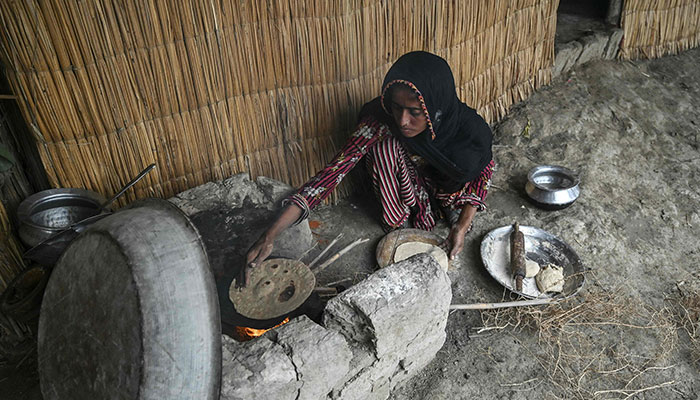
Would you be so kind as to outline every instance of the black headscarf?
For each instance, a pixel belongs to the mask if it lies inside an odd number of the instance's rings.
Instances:
[[[474,110],[462,102],[457,97],[453,74],[447,62],[439,56],[424,51],[416,51],[404,55],[397,60],[388,71],[382,86],[382,95],[365,105],[360,113],[360,117],[370,114],[390,127],[395,136],[404,143],[414,152],[426,159],[434,170],[432,174],[438,185],[447,193],[453,193],[460,190],[468,182],[476,178],[492,159],[492,133],[488,125]],[[395,84],[402,84],[411,88],[416,94],[426,114],[428,123],[426,130],[411,138],[405,137],[397,127],[391,113],[391,101],[388,91]]]

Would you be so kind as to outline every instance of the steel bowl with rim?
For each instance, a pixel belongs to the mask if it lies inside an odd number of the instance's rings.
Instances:
[[[539,207],[549,210],[558,210],[568,207],[576,201],[580,194],[579,183],[580,183],[578,175],[573,171],[565,167],[552,165],[540,165],[531,169],[528,174],[528,181],[525,188],[527,194],[532,201]]]
[[[70,188],[59,188],[46,190],[33,194],[20,203],[17,212],[19,224],[19,237],[26,246],[33,247],[42,242],[51,236],[68,228],[75,223],[96,215],[103,211],[99,208],[105,201],[104,197],[97,193],[86,189]]]

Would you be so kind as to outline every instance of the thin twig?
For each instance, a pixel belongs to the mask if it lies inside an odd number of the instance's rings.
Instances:
[[[323,257],[338,240],[342,238],[343,234],[342,231],[341,233],[337,235],[335,239],[327,246],[322,250],[320,254],[309,263],[308,267],[311,268]]]
[[[594,392],[594,397],[602,394],[611,393],[618,393],[627,396],[623,399],[628,399],[640,393],[655,389],[656,389],[675,384],[675,380],[669,381],[656,385],[635,390],[634,391],[618,389],[614,389],[598,391]]]
[[[643,374],[650,370],[664,370],[669,369],[675,367],[675,365],[672,365],[664,367],[659,367],[651,366],[653,367],[648,367],[638,373],[631,379],[626,384],[623,389],[625,389],[637,378]]]
[[[313,246],[312,246],[301,254],[297,261],[301,261],[302,257],[303,258],[312,250],[318,245],[318,242],[315,242]]]
[[[348,277],[346,278],[345,278],[331,282],[326,284],[326,286],[333,286],[343,282],[352,280],[353,279]]]
[[[518,383],[500,384],[500,386],[505,387],[510,387],[519,386],[535,381],[539,380],[539,378],[534,378]]]
[[[359,239],[353,242],[347,246],[331,257],[312,271],[315,273],[317,273],[321,271],[327,267],[335,261],[341,256],[349,251],[354,247],[370,240],[366,238],[364,239]]]

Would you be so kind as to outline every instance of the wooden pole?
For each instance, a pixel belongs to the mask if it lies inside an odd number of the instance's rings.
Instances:
[[[453,304],[448,308],[451,310],[474,310],[491,309],[506,308],[524,306],[528,306],[550,304],[558,303],[558,299],[547,298],[549,299],[542,299],[524,300],[508,302],[494,303],[484,303],[462,304]]]

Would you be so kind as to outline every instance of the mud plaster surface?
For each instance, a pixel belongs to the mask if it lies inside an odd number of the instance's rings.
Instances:
[[[494,127],[496,168],[488,200],[489,209],[476,217],[473,231],[466,238],[464,251],[449,270],[453,289],[453,303],[502,301],[503,289],[484,270],[479,254],[480,241],[489,230],[516,222],[545,229],[569,243],[590,271],[580,296],[602,291],[619,290],[619,296],[654,307],[662,307],[665,295],[674,292],[677,281],[691,279],[700,266],[700,79],[700,50],[696,49],[674,56],[651,61],[621,62],[595,62],[568,72],[513,109],[503,121]],[[471,329],[482,325],[478,311],[458,311],[449,316],[447,341],[436,358],[424,371],[391,395],[393,399],[513,399],[562,397],[561,393],[541,379],[545,372],[527,352],[539,349],[534,332],[497,333],[476,337]],[[370,194],[348,200],[338,206],[317,208],[310,218],[320,223],[313,231],[319,240],[330,240],[343,230],[347,238],[364,236],[372,239],[369,244],[352,251],[319,277],[321,283],[348,276],[357,278],[372,271],[367,265],[373,261],[374,247],[381,236]],[[524,190],[528,170],[538,164],[563,164],[581,174],[581,196],[572,207],[558,211],[543,211],[528,203]],[[674,384],[645,392],[636,398],[654,399],[679,398],[697,399],[700,395],[700,374],[686,353],[678,350],[660,365],[674,367],[641,376],[632,385],[635,389],[670,381]],[[640,330],[620,340],[641,352],[656,345],[655,338]],[[448,229],[441,223],[435,232],[445,237]],[[529,119],[530,139],[521,135]],[[599,398],[621,398],[625,396],[609,394]]]

